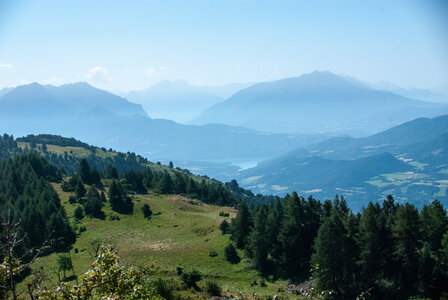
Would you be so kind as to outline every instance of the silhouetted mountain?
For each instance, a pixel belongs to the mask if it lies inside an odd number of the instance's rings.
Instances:
[[[59,87],[48,85],[43,86],[37,83],[33,83],[27,85],[19,86],[0,97],[0,114],[6,117],[20,113],[25,114],[29,117],[40,118],[47,115],[52,118],[55,115],[71,115],[80,113],[91,109],[95,107],[101,107],[114,113],[121,116],[140,115],[147,117],[147,115],[140,105],[135,104],[115,95],[102,90],[97,89],[85,83],[66,84]]]
[[[157,118],[168,119],[184,123],[189,121],[198,116],[204,110],[219,102],[223,101],[223,99],[213,94],[206,92],[199,87],[191,86],[187,82],[179,80],[174,82],[165,80],[145,90],[137,91],[132,91],[125,96],[130,100],[142,105],[152,118]]]
[[[122,98],[94,88],[84,83],[56,87],[34,84],[17,87],[0,98],[0,130],[16,136],[45,133],[70,136],[109,148],[140,153],[153,159],[186,160],[223,159],[253,157],[270,157],[315,141],[315,138],[301,135],[268,134],[243,128],[221,125],[191,126],[183,125],[167,120],[150,119],[146,115],[140,105],[133,104]]]
[[[62,101],[55,99],[49,89],[37,83],[33,83],[27,85],[19,86],[0,97],[0,114],[3,118],[7,118],[13,115],[18,115],[21,117],[35,118],[46,117],[50,117],[56,115],[67,114],[71,113],[69,109]]]
[[[390,92],[374,90],[351,78],[336,75],[329,72],[314,72],[294,78],[289,78],[272,82],[259,83],[245,89],[241,90],[225,101],[217,104],[204,112],[194,122],[198,124],[219,123],[248,127],[254,129],[272,132],[295,132],[308,133],[312,132],[345,133],[353,135],[362,135],[371,134],[391,127],[400,123],[424,116],[436,116],[448,112],[448,108],[438,104],[410,99]]]

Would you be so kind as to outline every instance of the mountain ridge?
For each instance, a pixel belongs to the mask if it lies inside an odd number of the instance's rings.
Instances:
[[[424,116],[434,116],[440,114],[435,108],[442,108],[448,112],[448,106],[407,98],[390,92],[375,90],[354,79],[339,76],[327,71],[323,72],[316,72],[270,82],[259,83],[239,91],[226,100],[213,106],[204,112],[195,120],[195,124],[218,123],[241,126],[263,131],[274,132],[330,133],[347,134],[359,136],[375,133],[403,122]],[[351,118],[346,118],[347,109],[350,109]]]

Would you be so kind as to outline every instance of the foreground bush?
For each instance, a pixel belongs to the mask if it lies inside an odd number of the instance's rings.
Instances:
[[[135,268],[127,268],[119,264],[119,257],[110,249],[106,247],[100,247],[97,252],[96,258],[92,265],[91,269],[81,276],[81,283],[73,286],[60,282],[58,287],[54,290],[43,290],[38,293],[37,298],[42,299],[85,299],[89,298],[98,299],[162,299],[151,292],[149,283],[149,279],[142,272]]]

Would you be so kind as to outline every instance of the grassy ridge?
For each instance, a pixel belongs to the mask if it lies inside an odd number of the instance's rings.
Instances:
[[[223,248],[229,244],[229,235],[222,235],[218,227],[225,218],[218,215],[220,211],[228,212],[231,218],[237,213],[233,208],[209,205],[176,195],[134,195],[135,210],[133,215],[120,215],[120,220],[109,220],[109,215],[119,215],[111,211],[108,202],[103,209],[106,214],[106,220],[93,219],[86,217],[74,226],[78,228],[85,226],[87,230],[79,235],[72,249],[78,249],[78,253],[72,250],[71,253],[77,275],[84,273],[89,267],[92,260],[93,245],[97,243],[109,244],[115,247],[123,262],[149,268],[153,278],[159,277],[177,282],[176,267],[181,266],[188,270],[195,269],[201,272],[204,277],[199,286],[204,287],[207,280],[215,281],[220,284],[225,294],[253,296],[255,292],[259,296],[283,295],[283,299],[289,297],[280,290],[285,289],[286,285],[284,281],[266,282],[267,287],[260,287],[261,279],[256,271],[251,269],[249,261],[243,259],[241,263],[233,265],[226,261]],[[57,278],[56,272],[57,268],[56,260],[58,254],[54,253],[48,256],[40,258],[35,262],[34,269],[43,266],[53,281]],[[78,204],[68,204],[69,193],[63,192],[58,183],[53,185],[60,196],[67,213],[71,218],[74,225],[73,213]],[[149,204],[154,214],[150,221],[144,218],[140,208],[145,204]],[[218,254],[215,258],[209,256],[210,251],[214,251]],[[192,291],[185,291],[186,294],[196,293],[195,297],[202,295]],[[253,281],[258,281],[258,285],[252,285]]]

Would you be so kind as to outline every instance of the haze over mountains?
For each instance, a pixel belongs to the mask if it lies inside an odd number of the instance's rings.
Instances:
[[[320,72],[316,71],[299,77],[282,79],[277,81],[260,83],[239,91],[225,101],[217,104],[205,111],[195,120],[195,124],[218,123],[245,127],[257,130],[272,132],[285,132],[347,134],[354,136],[365,136],[422,116],[432,117],[448,112],[448,105],[432,103],[408,98],[389,92],[372,89],[360,82],[344,76],[339,76],[329,72]]]
[[[322,140],[322,137],[311,137],[300,135],[260,133],[249,129],[216,124],[201,126],[182,125],[169,120],[149,119],[142,107],[110,93],[102,91],[84,83],[65,85],[60,87],[44,86],[35,83],[15,88],[0,98],[0,125],[3,131],[17,136],[30,134],[49,133],[72,137],[91,143],[124,151],[133,151],[155,160],[164,159],[172,160],[177,159],[193,160],[252,157],[269,157],[311,142]]]
[[[273,82],[255,84],[240,90],[225,100],[212,93],[224,94],[245,86],[236,84],[222,87],[194,87],[183,81],[165,81],[144,91],[131,92],[127,96],[142,104],[136,104],[116,95],[93,87],[86,83],[67,84],[58,87],[34,83],[0,91],[0,124],[2,131],[16,136],[45,133],[74,137],[86,142],[127,152],[132,151],[156,161],[174,161],[176,165],[190,168],[194,172],[224,180],[238,179],[243,186],[265,194],[284,194],[295,190],[301,193],[311,193],[319,198],[331,197],[338,193],[348,196],[354,208],[368,200],[379,199],[392,192],[400,199],[416,202],[435,197],[445,201],[447,188],[446,175],[448,121],[446,116],[430,119],[420,117],[441,115],[448,111],[447,105],[408,98],[391,92],[374,89],[354,79],[325,72],[314,72],[295,78],[289,78]],[[205,111],[195,120],[205,125],[186,125],[156,117],[170,115],[179,121],[186,122],[201,111]],[[375,134],[360,138],[349,137],[371,133]],[[395,127],[391,126],[411,119],[415,120]],[[246,167],[239,171],[237,165]]]
[[[167,119],[182,123],[189,123],[199,116],[202,112],[214,105],[225,100],[239,90],[252,84],[237,83],[233,83],[220,86],[197,86],[191,85],[185,81],[181,80],[171,81],[165,80],[147,89],[134,91],[122,95],[134,102],[142,105],[152,118],[163,119]]]
[[[142,105],[150,114],[152,118],[162,119],[167,119],[183,123],[187,122],[198,116],[201,112],[215,104],[224,100],[224,99],[201,89],[190,85],[185,81],[178,80],[173,82],[165,80],[145,90],[129,92],[126,96],[129,100]]]
[[[60,116],[65,115],[81,114],[97,107],[101,107],[115,114],[122,116],[127,116],[138,115],[144,117],[148,117],[141,105],[130,102],[123,98],[99,89],[97,89],[84,82],[67,84],[57,87],[49,85],[42,85],[35,83],[19,86],[15,88],[7,90],[1,97],[1,109],[0,114],[4,118],[18,117],[22,114],[35,118],[43,118],[49,116],[54,117],[56,113]]]

